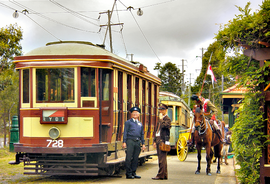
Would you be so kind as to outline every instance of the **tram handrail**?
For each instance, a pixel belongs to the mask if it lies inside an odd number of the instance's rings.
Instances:
[[[184,130],[180,130],[177,132],[181,133],[185,133],[190,131],[190,129],[186,129]]]

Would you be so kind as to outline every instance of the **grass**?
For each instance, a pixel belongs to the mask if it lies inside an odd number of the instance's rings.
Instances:
[[[9,152],[9,149],[7,148],[1,148],[0,151],[0,182],[10,180],[11,177],[16,175],[19,174],[23,174],[24,169],[23,168],[23,164],[15,165],[11,165],[7,162],[11,161],[15,161],[15,153],[13,152]]]

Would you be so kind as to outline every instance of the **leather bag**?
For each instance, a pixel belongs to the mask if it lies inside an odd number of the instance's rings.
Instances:
[[[160,142],[159,147],[160,150],[165,152],[169,152],[171,149],[170,145],[166,145],[164,142]]]

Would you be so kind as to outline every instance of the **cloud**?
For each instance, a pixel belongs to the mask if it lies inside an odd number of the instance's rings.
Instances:
[[[195,56],[201,56],[201,52],[200,48],[207,48],[214,40],[215,34],[218,32],[220,24],[225,24],[230,20],[234,18],[239,12],[235,5],[242,7],[246,5],[249,0],[190,0],[186,1],[180,0],[138,0],[134,1],[126,0],[116,1],[117,9],[122,11],[114,11],[112,19],[112,23],[124,23],[122,32],[123,36],[120,34],[121,26],[112,26],[112,36],[114,53],[115,53],[126,59],[126,52],[129,54],[134,54],[134,60],[138,60],[146,64],[150,71],[157,72],[152,70],[156,63],[161,60],[164,65],[167,62],[172,62],[178,65],[182,59],[186,60],[186,74],[199,75],[195,70],[201,67],[201,59]],[[15,22],[23,28],[23,39],[22,44],[24,53],[36,48],[43,46],[48,42],[57,41],[57,38],[64,40],[70,40],[89,41],[95,44],[99,44],[103,43],[105,31],[105,27],[98,33],[100,24],[107,25],[108,17],[106,13],[99,14],[112,9],[113,0],[95,0],[89,1],[79,0],[75,1],[57,0],[53,3],[49,1],[37,1],[29,0],[27,1],[14,1],[17,3],[12,3],[12,1],[1,1],[0,6],[0,16],[1,20],[0,25],[2,27]],[[20,12],[19,18],[15,19],[12,16],[15,10],[21,11],[28,8],[30,19]],[[250,7],[256,12],[263,0],[253,0]],[[137,16],[137,11],[140,7],[143,12],[143,16]],[[132,6],[136,10],[126,11],[127,6]],[[110,50],[108,38],[105,43],[107,50]],[[101,15],[100,19],[97,18]]]

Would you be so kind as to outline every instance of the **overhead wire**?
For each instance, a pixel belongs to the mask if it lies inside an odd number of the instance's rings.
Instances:
[[[119,25],[121,29],[120,30],[120,34],[122,39],[126,54],[127,56],[127,50],[124,38],[122,30],[123,30],[123,25]],[[119,15],[117,9],[117,4],[114,6],[116,6],[116,10],[118,19],[118,23],[120,23],[120,20]]]
[[[8,0],[12,3],[26,10],[31,14],[35,14],[40,17],[58,24],[74,29],[81,31],[89,32],[94,33],[99,33],[97,32],[91,31],[78,28],[78,27],[71,26],[55,20],[44,15],[42,15],[47,13],[40,13],[33,10],[20,3],[15,0]],[[90,12],[88,11],[75,11],[71,9],[70,9],[54,0],[49,0],[49,1],[62,9],[66,11],[68,11],[64,13],[69,13],[76,17],[81,19],[96,26],[100,26],[86,19],[87,18],[91,18],[89,19],[97,20],[78,12]],[[163,64],[161,60],[158,56],[148,40],[142,29],[139,24],[132,12],[126,5],[121,2],[121,0],[117,0],[127,9],[123,10],[114,10],[117,12],[118,20],[120,23],[119,18],[118,11],[125,11],[129,10],[133,18],[144,38],[152,51],[160,62],[161,63]],[[149,5],[141,7],[139,8],[146,8],[163,4],[171,2],[177,0],[168,0],[166,1]],[[47,32],[52,35],[54,35],[48,31],[48,30],[43,27],[36,21],[28,15],[27,16],[27,17],[41,27]],[[125,49],[126,54],[127,54],[127,50],[122,32],[123,26],[120,31],[123,42]],[[15,10],[17,10],[3,3],[0,4],[1,5],[11,9]],[[60,13],[58,12],[49,12],[52,13]],[[60,39],[55,36],[54,37],[56,38],[60,40]]]
[[[133,8],[133,10],[136,10],[144,8],[144,9],[147,8],[154,6],[161,5],[162,4],[169,3],[173,1],[177,1],[175,0],[168,0],[168,1],[157,3],[144,6],[140,6],[140,8]],[[127,9],[123,9],[121,10],[117,10],[120,11],[127,11]],[[125,6],[124,3],[123,5]]]
[[[170,0],[162,2],[149,5],[140,7],[141,8],[146,8],[159,5],[167,3],[174,1],[177,1],[175,0]]]
[[[99,25],[90,21],[83,17],[91,18],[89,17],[88,17],[82,14],[72,10],[66,7],[59,3],[54,0],[48,0],[51,2],[62,9],[67,11],[69,13],[76,17],[89,23],[99,27]],[[94,20],[96,20],[95,18]]]
[[[26,14],[30,12],[27,10],[29,9],[29,10],[34,11],[30,9],[28,7],[28,9],[22,10],[24,11],[21,11],[25,13],[23,14],[28,17],[28,18],[39,26],[48,33],[55,38],[60,41],[62,40],[60,39],[54,35],[38,23]],[[19,3],[18,3],[14,0],[15,4],[17,4],[17,6],[20,6],[22,8],[26,8],[26,7],[22,5]]]
[[[133,18],[141,32],[144,38],[148,44],[152,51],[160,62],[162,65],[163,63],[162,62],[156,53],[148,40],[139,24],[137,21],[130,8],[129,9],[131,14]],[[120,3],[128,9],[129,8],[125,5],[119,0],[118,0]]]
[[[67,27],[77,30],[87,32],[94,33],[98,33],[96,32],[82,29],[72,26],[65,24],[61,22],[57,21],[54,19],[48,17],[44,15],[40,14],[37,12],[33,10],[28,7],[25,6],[20,3],[15,1],[16,0],[11,1],[13,0],[8,0],[12,3],[22,8],[23,9],[28,10],[29,14],[35,14],[40,17],[53,22]]]
[[[9,6],[1,2],[0,1],[0,6],[6,7],[15,11],[16,11],[16,9]]]
[[[61,40],[51,33],[46,29],[39,24],[26,14],[26,11],[24,14],[31,20],[43,29],[48,33],[58,40],[61,41]],[[16,11],[16,9],[9,6],[1,2],[0,1],[0,5],[6,7],[10,8],[11,9]]]
[[[48,33],[58,40],[61,41],[61,39],[60,39],[54,35],[42,26],[30,17],[26,14],[25,14],[27,17],[39,26]]]

